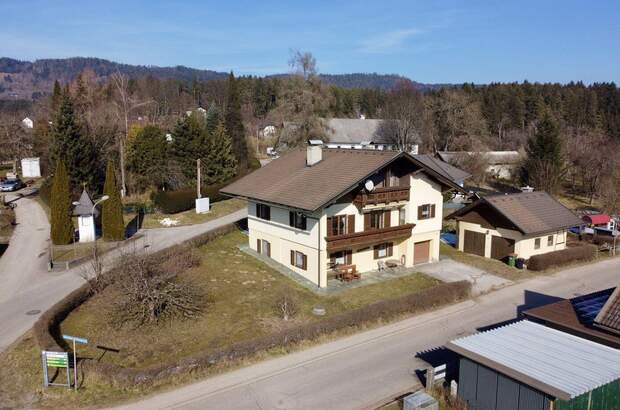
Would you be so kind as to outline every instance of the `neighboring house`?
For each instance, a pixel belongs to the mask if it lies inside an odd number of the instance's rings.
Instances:
[[[620,391],[620,350],[603,345],[539,324],[528,321],[522,321],[451,341],[445,346],[459,355],[458,394],[471,409],[484,410],[524,409],[531,410],[609,410],[617,408]]]
[[[333,118],[324,120],[327,140],[326,145],[327,148],[367,149],[387,150],[395,148],[394,144],[377,134],[383,120],[375,119],[361,119]]]
[[[607,230],[612,230],[612,232],[615,228],[615,222],[610,215],[604,214],[591,214],[589,215],[584,215],[582,218],[583,222],[592,228],[601,228]]]
[[[33,120],[28,117],[25,117],[21,122],[22,126],[26,128],[31,129],[33,128],[34,124]]]
[[[186,115],[189,116],[191,116],[193,112],[195,112],[206,118],[207,110],[201,107],[199,107],[192,111],[193,110],[190,110],[186,111]]]
[[[377,269],[380,263],[388,260],[409,267],[415,264],[436,261],[439,257],[439,236],[442,225],[443,192],[460,188],[449,175],[438,168],[432,168],[415,156],[395,151],[336,149],[323,148],[322,143],[291,151],[221,190],[226,195],[248,199],[249,248],[277,261],[320,287],[327,287],[328,272],[338,266],[345,265],[360,272]]]
[[[514,254],[518,257],[528,259],[534,255],[565,249],[568,229],[581,224],[581,220],[571,211],[544,192],[530,192],[532,193],[501,194],[484,197],[469,205],[454,212],[448,218],[457,220],[458,250],[484,257],[503,260],[509,255]]]
[[[620,349],[620,286],[596,292],[568,299],[562,300],[528,310],[523,313],[526,318],[556,329],[599,343]]]
[[[456,151],[438,151],[437,156],[442,160],[449,163],[456,164],[461,160],[463,156],[472,155],[480,155],[488,162],[487,173],[492,176],[503,179],[510,179],[515,175],[515,171],[518,167],[522,159],[521,154],[517,151],[488,151],[478,152]]]

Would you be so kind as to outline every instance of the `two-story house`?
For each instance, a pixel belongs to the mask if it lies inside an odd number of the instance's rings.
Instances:
[[[256,251],[277,261],[321,287],[326,287],[329,270],[339,265],[354,265],[357,273],[377,269],[380,261],[389,261],[407,266],[439,260],[439,239],[442,222],[443,192],[462,189],[453,181],[463,177],[463,171],[424,156],[392,151],[328,149],[317,143],[288,153],[221,190],[223,194],[248,199],[249,246]]]

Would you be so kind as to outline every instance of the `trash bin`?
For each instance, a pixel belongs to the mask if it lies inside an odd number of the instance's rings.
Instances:
[[[517,269],[524,269],[525,261],[525,259],[523,258],[518,258],[516,259],[516,263],[515,265]]]
[[[508,265],[511,267],[515,267],[516,257],[516,255],[512,254],[508,256]]]

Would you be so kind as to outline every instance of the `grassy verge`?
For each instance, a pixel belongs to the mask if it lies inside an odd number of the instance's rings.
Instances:
[[[161,325],[151,325],[137,329],[115,326],[114,316],[115,290],[111,287],[93,298],[69,315],[61,325],[60,332],[89,337],[89,345],[80,350],[81,356],[121,365],[140,368],[155,364],[164,364],[192,354],[207,352],[229,344],[272,333],[290,326],[324,320],[311,314],[312,307],[319,303],[327,309],[327,317],[381,300],[393,298],[421,291],[437,284],[436,280],[419,273],[385,282],[351,289],[330,297],[318,296],[248,255],[238,250],[237,245],[248,240],[241,232],[233,232],[198,248],[202,259],[201,265],[184,272],[179,279],[194,285],[208,294],[209,302],[204,312],[199,318],[189,321],[168,322]],[[83,389],[78,394],[67,392],[59,388],[44,390],[41,386],[40,352],[30,334],[6,353],[0,355],[0,379],[12,380],[0,386],[0,393],[8,407],[57,407],[74,408],[112,403],[151,393],[267,358],[286,353],[382,324],[375,322],[349,328],[290,346],[265,351],[246,359],[220,364],[207,370],[170,377],[156,385],[128,388],[111,385],[99,379],[93,374],[84,374]],[[288,322],[281,320],[274,307],[276,300],[283,294],[293,297],[298,307],[298,314]],[[119,352],[106,351],[98,347],[114,348]]]
[[[229,214],[238,210],[243,209],[247,206],[247,202],[239,199],[229,199],[213,203],[211,206],[210,212],[203,214],[196,214],[194,209],[175,214],[167,214],[157,213],[145,215],[142,227],[145,228],[161,228],[165,226],[160,223],[165,217],[178,222],[175,226],[191,225],[203,223],[216,218]]]

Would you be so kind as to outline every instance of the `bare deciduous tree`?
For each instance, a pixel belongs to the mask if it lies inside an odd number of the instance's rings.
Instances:
[[[317,74],[316,58],[309,52],[302,52],[299,50],[291,50],[291,55],[288,63],[294,73],[302,76],[306,81]]]
[[[116,99],[113,103],[116,108],[116,113],[118,118],[122,123],[124,131],[124,135],[118,139],[119,152],[121,172],[121,193],[123,197],[126,193],[127,186],[126,181],[125,152],[125,147],[129,134],[129,130],[130,112],[138,108],[155,102],[151,100],[143,101],[136,100],[132,95],[129,88],[129,77],[118,71],[111,75],[111,80],[114,85],[116,92]]]
[[[421,142],[421,135],[426,125],[426,120],[423,96],[414,86],[410,81],[401,81],[390,94],[389,98],[383,113],[384,120],[379,128],[378,133],[382,138],[396,145],[397,149],[401,151],[410,151],[413,145]]]
[[[282,320],[287,321],[294,317],[297,313],[298,309],[297,305],[295,301],[289,294],[284,294],[279,296],[275,304],[274,308],[277,314]]]

